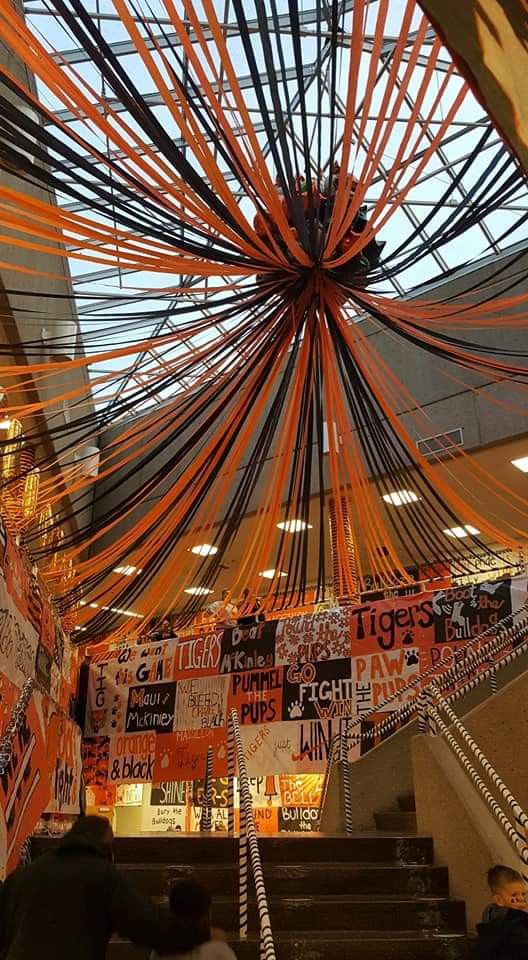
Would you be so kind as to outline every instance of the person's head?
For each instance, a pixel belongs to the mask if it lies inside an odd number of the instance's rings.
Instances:
[[[195,926],[202,924],[210,926],[211,904],[211,896],[202,884],[191,878],[175,881],[169,892],[169,904],[171,912],[176,915],[190,919]]]
[[[230,594],[230,590],[228,589],[223,589],[222,592],[222,600],[224,601],[228,600]]]
[[[488,871],[487,878],[493,901],[497,906],[514,909],[519,906],[525,904],[528,891],[527,886],[520,873],[513,869],[503,865],[496,865]]]
[[[162,636],[169,636],[171,632],[171,624],[169,618],[164,618],[161,623],[161,632]]]
[[[93,815],[82,816],[77,819],[70,830],[64,837],[61,842],[64,847],[89,846],[97,848],[111,860],[112,854],[113,831],[111,826],[107,819]]]

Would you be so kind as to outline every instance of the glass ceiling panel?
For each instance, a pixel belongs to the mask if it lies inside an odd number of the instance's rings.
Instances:
[[[504,156],[500,138],[494,131],[469,171],[463,171],[463,163],[490,124],[476,99],[468,92],[446,134],[419,175],[404,204],[388,219],[379,236],[388,255],[409,232],[409,227],[417,229],[422,244],[446,220],[458,202],[470,192],[492,156]],[[169,293],[153,293],[180,283],[181,278],[91,263],[71,257],[70,266],[75,289],[90,297],[79,301],[78,310],[87,353],[95,352],[94,332],[106,326],[97,322],[98,314],[114,310],[117,323],[122,310],[137,317],[137,338],[171,331],[171,319],[163,315],[173,301]],[[408,295],[414,286],[439,279],[444,270],[470,263],[491,252],[499,253],[526,236],[526,225],[515,226],[528,207],[527,190],[521,190],[460,237],[452,239],[433,255],[423,256],[416,267],[410,266],[395,278],[383,280],[378,289],[389,295]],[[337,54],[337,97],[332,105],[327,90],[321,103],[313,69],[317,53],[315,14],[309,0],[303,8],[302,43],[309,131],[314,131],[318,112],[323,118],[323,153],[329,142],[331,115],[337,118],[336,129],[339,137],[343,131],[342,105],[346,95],[348,54],[344,49]],[[75,68],[94,88],[95,96],[116,100],[106,88],[96,67],[78,50],[75,38],[40,0],[27,0],[26,13],[30,26],[44,38],[49,48],[77,64]],[[152,80],[118,16],[111,0],[87,0],[86,6],[142,94],[156,96]],[[411,78],[408,91],[399,108],[399,120],[385,145],[378,172],[366,195],[369,211],[381,195],[385,173],[397,155],[401,137],[419,92],[435,35],[430,28]],[[97,364],[90,372],[94,379],[111,370],[122,374],[121,389],[132,390],[142,372],[165,359],[168,350],[157,345],[145,353]],[[227,24],[227,45],[239,78],[249,76],[249,69],[230,0],[214,0],[219,21]],[[428,147],[445,115],[445,104],[451,104],[463,81],[456,74],[448,80],[446,93],[427,120],[425,137],[419,142],[416,161],[406,166],[404,182],[416,171],[422,151]],[[351,165],[357,175],[363,163],[381,106],[385,87],[375,88],[362,142],[353,142]],[[435,80],[425,96],[413,136],[417,136],[445,79],[451,61],[448,51],[442,47],[435,71]],[[370,42],[379,14],[379,2],[371,2],[366,11],[365,49],[358,67],[359,89],[364,88],[370,63]],[[385,27],[384,57],[388,57],[401,31],[403,2],[391,0]],[[215,280],[209,281],[207,294],[179,296],[178,307],[187,305],[196,317],[208,317],[208,302],[214,303]],[[268,156],[270,168],[274,173],[265,132],[259,122],[260,108],[255,90],[247,84],[242,91],[259,139]],[[130,7],[153,21],[152,32],[163,39],[155,20],[167,23],[165,6],[156,0]],[[218,334],[218,326],[213,326],[171,350],[170,356],[195,350]],[[104,153],[109,148],[102,137],[81,121],[70,120],[71,127]],[[159,104],[154,111],[168,133],[177,141],[180,133],[168,107]],[[89,217],[90,189],[81,188],[86,204],[58,194],[58,203]],[[296,86],[292,80],[287,89],[293,104],[293,130],[287,131],[292,145],[301,128],[301,116],[295,100]],[[287,66],[295,65],[289,25],[284,17],[280,39]],[[425,219],[450,185],[458,178],[444,208],[426,225]],[[386,112],[390,110],[409,65],[402,61]],[[261,70],[265,66],[259,34],[252,32],[253,49]],[[49,108],[63,112],[63,105],[46,90],[41,90],[42,100]],[[185,376],[156,398],[161,401],[190,382]],[[352,0],[348,0],[348,9],[343,18],[345,33],[340,39],[343,48],[347,43],[346,29],[350,29]],[[288,14],[288,0],[277,0],[277,15]],[[253,210],[249,200],[238,198],[246,215],[252,218]],[[244,8],[247,18],[256,17],[254,4],[245,0]],[[115,295],[128,297],[118,306],[101,298]],[[410,38],[419,25],[420,14],[417,9],[410,27]],[[201,21],[207,19],[200,1],[193,4]],[[125,113],[119,115],[136,131],[138,125]],[[265,102],[271,104],[271,89],[263,86]],[[189,150],[186,154],[197,171],[201,169]],[[326,81],[330,63],[323,64],[322,77]],[[145,316],[152,311],[160,311],[154,320]],[[106,219],[112,223],[112,209],[107,210]],[[176,2],[176,9],[183,15],[183,4]],[[211,55],[217,57],[216,47],[210,43]],[[325,20],[321,29],[324,37],[328,30]],[[163,60],[157,53],[156,60],[163,70]],[[230,93],[225,93],[226,103],[233,101]],[[170,25],[162,28],[172,37]],[[312,157],[314,172],[318,157]],[[130,331],[123,339],[130,341]]]

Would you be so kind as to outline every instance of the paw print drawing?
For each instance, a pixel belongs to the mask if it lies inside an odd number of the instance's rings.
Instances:
[[[111,726],[114,730],[121,724],[122,720],[122,706],[120,698],[117,695],[114,699],[114,703],[111,712]]]
[[[412,650],[405,651],[405,662],[407,666],[415,665],[419,664],[419,652],[416,648]]]
[[[301,702],[295,699],[290,705],[288,711],[289,715],[291,719],[302,719],[303,713]]]
[[[413,632],[411,631],[407,631],[404,636],[403,639],[403,643],[404,645],[408,645],[412,643],[414,638]]]

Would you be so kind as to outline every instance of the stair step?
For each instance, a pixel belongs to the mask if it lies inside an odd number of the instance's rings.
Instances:
[[[399,864],[431,864],[433,860],[433,846],[431,837],[409,836],[397,829],[390,835],[381,835],[374,833],[357,833],[349,836],[316,834],[265,836],[258,838],[263,863],[326,863],[385,863],[393,861]],[[189,836],[169,837],[144,837],[116,838],[114,851],[116,863],[178,863],[211,864],[238,862],[238,838],[222,836],[216,837],[213,833],[212,837]]]
[[[311,932],[308,936],[303,932],[291,932],[288,936],[274,933],[277,960],[334,960],[338,957],[342,960],[469,960],[469,943],[467,937],[457,934],[434,935],[412,931],[387,932],[383,931],[337,931]],[[108,960],[147,960],[148,953],[125,941],[112,941],[108,953]],[[258,939],[250,936],[245,942],[231,936],[227,939],[239,960],[258,960],[260,954]]]
[[[374,894],[406,894],[411,896],[448,895],[448,868],[428,865],[364,864],[307,863],[275,864],[268,863],[263,865],[267,892],[277,895],[285,895],[321,893]],[[202,865],[177,864],[129,864],[121,866],[139,892],[145,896],[163,897],[174,880],[192,875],[206,886],[213,896],[236,894],[238,889],[238,870],[235,864]]]
[[[323,895],[282,897],[271,895],[268,899],[273,931],[278,932],[303,929],[307,933],[316,930],[323,931],[340,930],[427,930],[433,932],[463,933],[465,929],[465,904],[461,901],[445,898],[421,898]],[[236,898],[215,898],[213,905],[213,925],[225,930],[236,929],[238,921],[238,903]],[[257,930],[257,904],[251,899],[249,906],[249,929]]]
[[[416,812],[415,794],[407,794],[405,795],[401,795],[397,797],[398,805],[400,811],[409,812]]]
[[[380,812],[374,814],[375,823],[378,830],[388,831],[392,832],[396,831],[404,833],[415,833],[417,829],[417,822],[416,813],[407,811],[399,810],[395,811]]]

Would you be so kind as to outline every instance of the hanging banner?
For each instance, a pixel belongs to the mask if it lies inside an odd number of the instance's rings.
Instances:
[[[352,716],[355,712],[353,693],[352,665],[350,656],[346,659],[329,661],[297,663],[285,668],[283,696],[283,720],[321,719]]]
[[[521,577],[384,600],[278,621],[233,628],[186,640],[100,651],[90,669],[86,723],[88,777],[100,786],[105,775],[110,783],[202,780],[209,743],[214,749],[214,777],[224,777],[227,772],[227,723],[230,709],[237,710],[250,777],[270,779],[279,775],[319,774],[325,771],[331,737],[351,719],[364,717],[373,710],[378,718],[417,696],[418,688],[402,694],[403,688],[413,679],[511,612],[520,611],[527,597],[527,577]],[[360,756],[360,747],[350,739],[349,759]],[[383,703],[395,695],[387,709]]]
[[[41,695],[35,691],[31,698],[20,728],[14,739],[11,759],[4,774],[0,778],[0,840],[1,864],[4,870],[4,876],[8,874],[18,865],[22,844],[32,832],[42,812],[47,806],[50,796],[50,786],[46,748],[46,728]]]
[[[422,593],[418,595],[377,602],[348,608],[351,634],[351,653],[352,657],[390,650],[400,647],[427,646],[434,642],[434,627],[433,594]]]
[[[126,735],[122,734],[110,739],[108,760],[109,780],[113,783],[151,783],[153,779],[153,772],[156,744],[156,736],[154,732],[142,732]]]
[[[354,657],[352,661],[355,713],[359,715],[374,709],[386,709],[390,711],[416,697],[419,691],[410,691],[384,708],[380,707],[383,702],[401,689],[412,679],[418,676],[422,670],[419,647],[408,647]]]
[[[434,637],[435,644],[447,644],[465,642],[481,633],[489,627],[493,626],[512,612],[511,580],[507,579],[497,582],[455,587],[435,593],[433,597]]]
[[[265,622],[246,627],[242,626],[224,630],[222,640],[220,672],[222,674],[269,668],[275,666],[275,634],[276,626],[275,622]]]
[[[26,679],[34,677],[35,672],[38,637],[37,633],[28,620],[24,618],[19,608],[10,596],[5,580],[0,575],[0,671],[10,679],[17,687],[21,688]]]
[[[269,723],[282,718],[283,667],[274,667],[266,670],[258,670],[241,673],[232,674],[229,679],[228,713],[233,707],[238,711],[240,723],[244,725],[248,724]]]
[[[351,653],[350,640],[350,625],[347,610],[343,608],[335,608],[320,613],[281,620],[277,622],[276,639],[276,664],[294,664],[298,662],[334,660],[349,657]]]
[[[191,730],[218,727],[225,727],[229,676],[217,676],[180,680],[177,685],[177,710],[175,723],[176,729]]]
[[[218,631],[202,637],[177,642],[174,653],[174,678],[178,680],[195,676],[215,675],[219,673],[221,653],[221,646],[223,631]]]
[[[81,730],[69,717],[50,706],[47,721],[47,751],[50,780],[50,801],[47,808],[47,813],[80,814],[80,797],[82,773],[81,740]]]
[[[193,780],[204,776],[208,746],[213,747],[213,777],[227,776],[227,729],[212,727],[184,731],[179,729],[171,734],[158,734],[156,741],[156,750],[154,768],[154,779],[158,781],[165,780]]]

